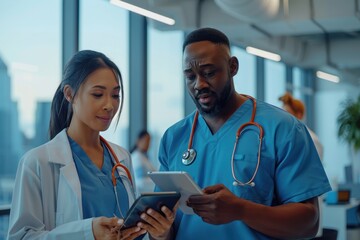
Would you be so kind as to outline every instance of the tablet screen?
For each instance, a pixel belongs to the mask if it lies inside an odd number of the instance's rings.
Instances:
[[[124,220],[123,228],[128,228],[136,225],[141,220],[140,215],[148,209],[151,208],[158,212],[162,214],[161,207],[165,205],[167,207],[171,210],[176,204],[180,197],[180,193],[172,191],[173,192],[160,192],[146,193],[142,193],[140,197],[137,198],[129,210]]]

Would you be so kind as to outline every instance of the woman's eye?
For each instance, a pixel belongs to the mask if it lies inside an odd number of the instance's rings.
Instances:
[[[94,97],[98,98],[102,97],[102,94],[94,94],[96,93],[92,94]]]
[[[115,99],[119,99],[120,97],[120,95],[118,94],[114,94],[112,97]]]

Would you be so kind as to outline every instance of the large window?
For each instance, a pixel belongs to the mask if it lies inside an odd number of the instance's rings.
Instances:
[[[282,106],[282,104],[278,99],[279,97],[283,95],[286,89],[285,72],[285,66],[284,64],[280,62],[276,62],[269,60],[265,60],[265,101],[273,105],[280,107]]]
[[[26,151],[46,141],[49,121],[50,105],[53,95],[60,81],[61,75],[61,0],[46,1],[48,0],[26,1],[1,0],[0,5],[0,111],[1,116],[0,123],[0,157],[1,161],[0,174],[0,205],[10,204],[16,169],[20,158]],[[8,216],[1,216],[0,221],[0,239],[4,239],[8,225]]]
[[[163,32],[154,29],[149,26],[148,29],[148,105],[148,129],[152,135],[152,140],[150,148],[150,159],[157,167],[157,156],[160,138],[168,127],[182,118],[184,110],[184,82],[182,72],[182,50],[183,32]]]
[[[293,95],[294,97],[299,99],[303,99],[303,96],[302,89],[304,85],[304,81],[301,80],[303,80],[302,77],[301,69],[294,67],[293,70],[293,80],[292,78],[293,85],[292,83],[293,91]]]
[[[234,82],[235,88],[238,93],[246,94],[251,96],[256,97],[256,87],[255,62],[255,58],[254,56],[249,54],[244,50],[238,47],[232,47],[231,52],[232,50],[232,55],[237,57],[239,62],[239,69],[237,74],[234,78]]]
[[[107,131],[102,134],[105,138],[126,148],[128,148],[129,107],[129,98],[128,49],[129,44],[128,41],[129,37],[128,30],[128,11],[113,5],[107,1],[91,0],[82,0],[80,6],[80,50],[88,49],[101,52],[108,56],[119,68],[122,74],[124,89],[124,105],[118,126],[116,128],[116,117]]]

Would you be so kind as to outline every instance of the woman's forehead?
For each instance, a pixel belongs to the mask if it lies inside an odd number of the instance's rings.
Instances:
[[[119,83],[117,78],[116,75],[112,69],[108,68],[99,68],[90,74],[86,79],[83,84],[86,88],[91,88],[95,85],[101,85],[105,86],[109,88],[113,88],[119,86]]]

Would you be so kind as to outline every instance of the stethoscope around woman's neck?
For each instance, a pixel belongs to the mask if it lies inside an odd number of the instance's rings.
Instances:
[[[112,182],[115,187],[116,185],[116,178],[115,173],[117,168],[119,167],[123,169],[126,173],[129,180],[132,186],[133,184],[132,177],[130,172],[128,168],[125,165],[121,164],[117,156],[112,148],[108,142],[101,136],[100,137],[101,142],[103,142],[109,151],[113,158],[115,162],[115,164],[112,168],[112,173],[111,171],[112,177]]]
[[[133,189],[135,189],[130,171],[124,164],[120,163],[119,159],[110,145],[102,136],[100,136],[100,140],[104,143],[106,147],[109,151],[113,158],[115,162],[113,167],[112,168],[111,175],[115,197],[117,207],[120,214],[123,219],[125,216],[122,212],[120,206],[119,199],[116,186],[117,184],[115,173],[116,172],[118,167],[122,168],[125,172],[132,188]]]
[[[236,186],[249,186],[254,187],[255,185],[254,180],[257,173],[260,162],[261,156],[261,150],[263,135],[263,130],[262,126],[254,121],[256,113],[257,106],[256,101],[253,97],[246,95],[241,95],[251,100],[253,105],[252,113],[250,121],[241,125],[238,129],[236,133],[236,139],[235,141],[231,159],[231,165],[232,175],[234,180],[233,185]],[[234,166],[234,157],[236,150],[238,141],[247,126],[255,126],[258,130],[259,142],[257,158],[257,162],[254,173],[250,179],[246,182],[241,182],[236,176]],[[188,148],[182,155],[182,163],[187,166],[193,163],[197,156],[196,150],[192,147],[194,134],[195,134],[196,124],[197,126],[199,112],[196,111],[194,118],[190,135],[188,144]]]

